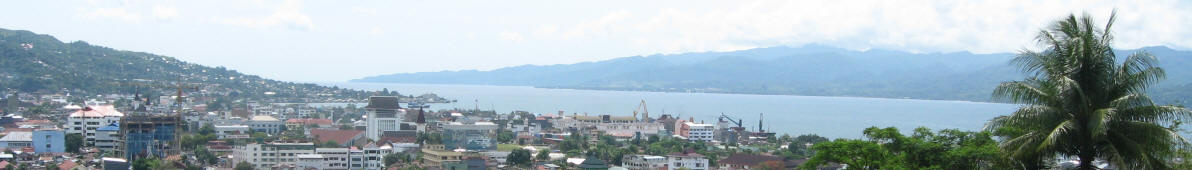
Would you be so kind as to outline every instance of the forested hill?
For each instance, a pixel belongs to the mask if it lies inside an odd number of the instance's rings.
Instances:
[[[280,102],[314,102],[338,99],[363,99],[368,93],[362,91],[300,83],[278,81],[241,73],[221,67],[209,67],[178,60],[171,57],[141,52],[122,51],[100,46],[92,45],[82,41],[64,43],[49,35],[36,34],[29,31],[0,29],[0,92],[42,93],[47,94],[69,92],[75,95],[87,95],[121,93],[165,93],[173,90],[179,82],[206,92],[239,99],[261,100]]]
[[[999,82],[1022,79],[1023,75],[1008,61],[1015,56],[1009,53],[975,54],[966,52],[948,53],[914,53],[886,50],[855,51],[820,45],[808,45],[800,47],[775,47],[726,52],[713,52],[627,57],[595,62],[541,66],[537,65],[516,66],[488,71],[453,71],[393,74],[369,77],[353,80],[360,82],[514,85],[553,88],[728,93],[839,96],[989,101],[993,89]],[[1143,49],[1159,57],[1163,68],[1167,69],[1168,79],[1152,90],[1152,97],[1163,104],[1192,97],[1192,84],[1188,81],[1192,73],[1192,52],[1171,50],[1165,47],[1149,47]],[[1119,53],[1132,53],[1136,50],[1121,50]]]

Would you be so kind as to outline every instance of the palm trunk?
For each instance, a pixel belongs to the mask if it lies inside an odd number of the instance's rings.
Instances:
[[[1097,168],[1093,165],[1093,161],[1097,158],[1095,158],[1094,152],[1083,152],[1079,154],[1080,163],[1078,169],[1083,170],[1094,170]]]

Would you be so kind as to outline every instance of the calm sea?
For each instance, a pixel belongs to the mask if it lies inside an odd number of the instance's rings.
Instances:
[[[588,114],[631,115],[642,100],[646,101],[649,113],[653,117],[665,114],[714,123],[722,113],[736,119],[743,119],[745,128],[757,130],[760,116],[764,113],[763,128],[769,131],[794,135],[803,134],[817,134],[831,138],[860,138],[862,129],[873,126],[883,127],[894,126],[907,133],[917,127],[943,129],[979,130],[986,121],[996,116],[1008,114],[1015,109],[1015,105],[979,102],[841,97],[692,93],[549,89],[518,86],[365,83],[319,83],[326,85],[365,90],[378,90],[385,88],[407,95],[414,94],[435,93],[445,98],[459,100],[455,103],[431,105],[432,109],[477,108],[505,113],[518,110],[541,114],[555,114],[562,110],[566,114]]]

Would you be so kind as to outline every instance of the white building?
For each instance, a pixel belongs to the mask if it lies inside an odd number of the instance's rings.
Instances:
[[[350,169],[351,165],[350,158],[351,153],[349,148],[316,148],[315,153],[323,157],[323,169],[328,170],[345,170]],[[361,159],[356,161],[362,161]]]
[[[644,155],[626,155],[622,161],[622,167],[626,168],[630,170],[655,170],[660,169],[667,166],[668,162],[667,158],[662,156]]]
[[[391,153],[393,149],[388,145],[377,146],[373,144],[368,144],[361,148],[315,148],[314,143],[295,143],[275,142],[264,144],[247,144],[243,146],[237,146],[233,151],[233,157],[235,162],[246,161],[254,165],[258,169],[270,169],[276,167],[299,167],[303,169],[310,168],[336,170],[360,169],[369,170],[379,170],[385,168],[383,157]]]
[[[633,116],[620,116],[602,115],[596,116],[574,115],[561,119],[557,119],[554,124],[556,128],[565,129],[575,129],[580,130],[588,128],[593,128],[611,135],[624,138],[631,137],[639,133],[644,136],[656,135],[665,129],[661,122],[653,122],[640,120]]]
[[[677,135],[685,138],[691,141],[695,141],[710,142],[714,140],[715,134],[715,125],[711,124],[706,124],[690,122],[682,122],[677,129]]]
[[[236,146],[233,150],[233,157],[235,162],[239,162],[244,161],[256,166],[256,169],[270,169],[274,167],[291,166],[297,166],[299,161],[298,155],[304,155],[315,154],[315,145],[312,143],[293,143],[276,142],[264,144],[254,143],[241,146]]]
[[[214,129],[218,139],[243,139],[250,138],[251,134],[249,132],[251,128],[247,125],[214,125]]]
[[[94,106],[88,106],[69,114],[66,126],[67,127],[66,134],[79,134],[83,135],[87,145],[93,145],[96,134],[96,129],[118,122],[125,115],[118,111],[111,105],[98,105]]]
[[[396,131],[400,131],[402,123],[406,113],[406,110],[400,108],[398,98],[393,96],[374,96],[369,98],[369,103],[365,108],[367,111],[367,115],[366,119],[367,123],[365,137],[374,140],[380,140],[380,138],[385,132]]]
[[[696,153],[692,151],[687,151],[683,152],[678,152],[670,154],[667,159],[667,164],[670,169],[678,169],[685,168],[693,170],[705,170],[709,169],[709,160],[704,156],[700,154]]]
[[[248,123],[252,130],[256,132],[263,132],[269,134],[277,134],[281,132],[283,127],[285,126],[283,122],[278,119],[271,116],[257,115],[259,116],[253,116]]]

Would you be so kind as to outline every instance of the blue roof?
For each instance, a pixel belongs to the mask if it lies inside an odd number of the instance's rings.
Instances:
[[[111,123],[113,124],[96,129],[99,131],[117,131],[121,128],[119,128],[119,124],[115,123]]]

